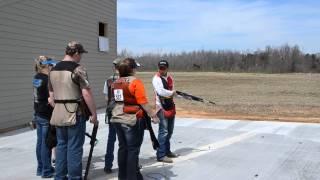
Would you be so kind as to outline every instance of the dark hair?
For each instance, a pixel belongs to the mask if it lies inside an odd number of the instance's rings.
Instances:
[[[135,60],[132,58],[127,58],[120,62],[120,64],[118,66],[119,76],[122,77],[127,77],[133,75],[133,68],[134,70],[137,66]]]
[[[67,55],[72,56],[77,53],[77,50],[76,49],[72,49],[68,47],[67,46],[65,53]]]

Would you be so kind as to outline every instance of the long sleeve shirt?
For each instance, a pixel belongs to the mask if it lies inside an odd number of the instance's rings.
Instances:
[[[168,90],[164,88],[162,81],[158,74],[156,74],[153,78],[152,82],[155,94],[156,94],[156,111],[160,111],[158,110],[162,109],[162,106],[160,102],[159,96],[165,97],[169,97],[173,95],[173,91],[172,90]],[[162,76],[166,81],[170,75],[166,75],[168,76]],[[174,81],[173,83],[173,90],[174,88]],[[171,78],[173,79],[172,76]]]

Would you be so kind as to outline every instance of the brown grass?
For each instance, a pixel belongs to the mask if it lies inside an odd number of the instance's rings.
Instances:
[[[173,73],[175,80],[176,89],[185,92],[216,102],[214,106],[197,102],[176,98],[177,110],[177,116],[184,117],[216,118],[233,119],[262,120],[288,121],[309,122],[320,122],[320,74],[264,74],[242,73],[234,73],[194,72],[190,73],[184,72]],[[145,83],[150,101],[154,101],[154,97],[151,80],[154,73],[143,72],[137,74]]]

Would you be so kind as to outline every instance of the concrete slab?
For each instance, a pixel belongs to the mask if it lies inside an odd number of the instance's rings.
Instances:
[[[143,145],[141,149],[140,162],[143,166],[142,173],[146,179],[171,179],[194,180],[194,179],[225,180],[320,180],[320,160],[320,124],[291,123],[283,122],[251,121],[177,118],[172,143],[173,150],[181,155],[179,158],[175,159],[173,164],[158,163],[155,159],[155,153],[152,149],[148,134],[146,131]],[[36,132],[26,129],[21,130],[0,135],[0,179],[12,179],[16,180],[35,179],[41,179],[35,176],[36,166],[35,152]],[[106,145],[106,139],[108,131],[108,125],[104,124],[104,115],[100,113],[99,118],[101,122],[98,133],[99,142],[95,148],[90,173],[90,179],[102,180],[107,179],[117,179],[117,161],[114,162],[114,173],[110,175],[104,174],[103,170]],[[86,139],[84,156],[83,161],[85,165],[89,148],[89,139]],[[91,132],[92,125],[88,123],[87,132]],[[155,130],[157,131],[157,125],[153,125]]]

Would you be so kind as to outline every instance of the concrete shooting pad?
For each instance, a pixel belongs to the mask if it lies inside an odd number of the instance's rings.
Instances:
[[[177,118],[175,124],[175,128],[171,144],[173,151],[180,154],[179,158],[174,159],[174,163],[168,164],[157,162],[155,158],[155,151],[153,151],[148,131],[145,131],[145,135],[140,155],[140,162],[144,179],[156,180],[169,179],[192,180],[288,180],[320,180],[320,124],[304,123],[274,122],[208,119]],[[35,146],[36,142],[36,132],[26,128],[0,135],[0,179],[26,180],[42,178],[35,176],[36,168]],[[110,179],[117,179],[117,157],[115,157],[114,166],[114,173],[107,175],[103,172],[108,126],[104,122],[104,114],[99,114],[100,124],[97,137],[99,141],[94,150],[89,179],[101,180]],[[86,138],[84,149],[83,164],[84,170],[90,147],[89,138]],[[91,133],[92,125],[87,123],[87,132]],[[153,125],[156,132],[158,131],[158,125]],[[117,156],[117,147],[115,150],[115,156]]]

